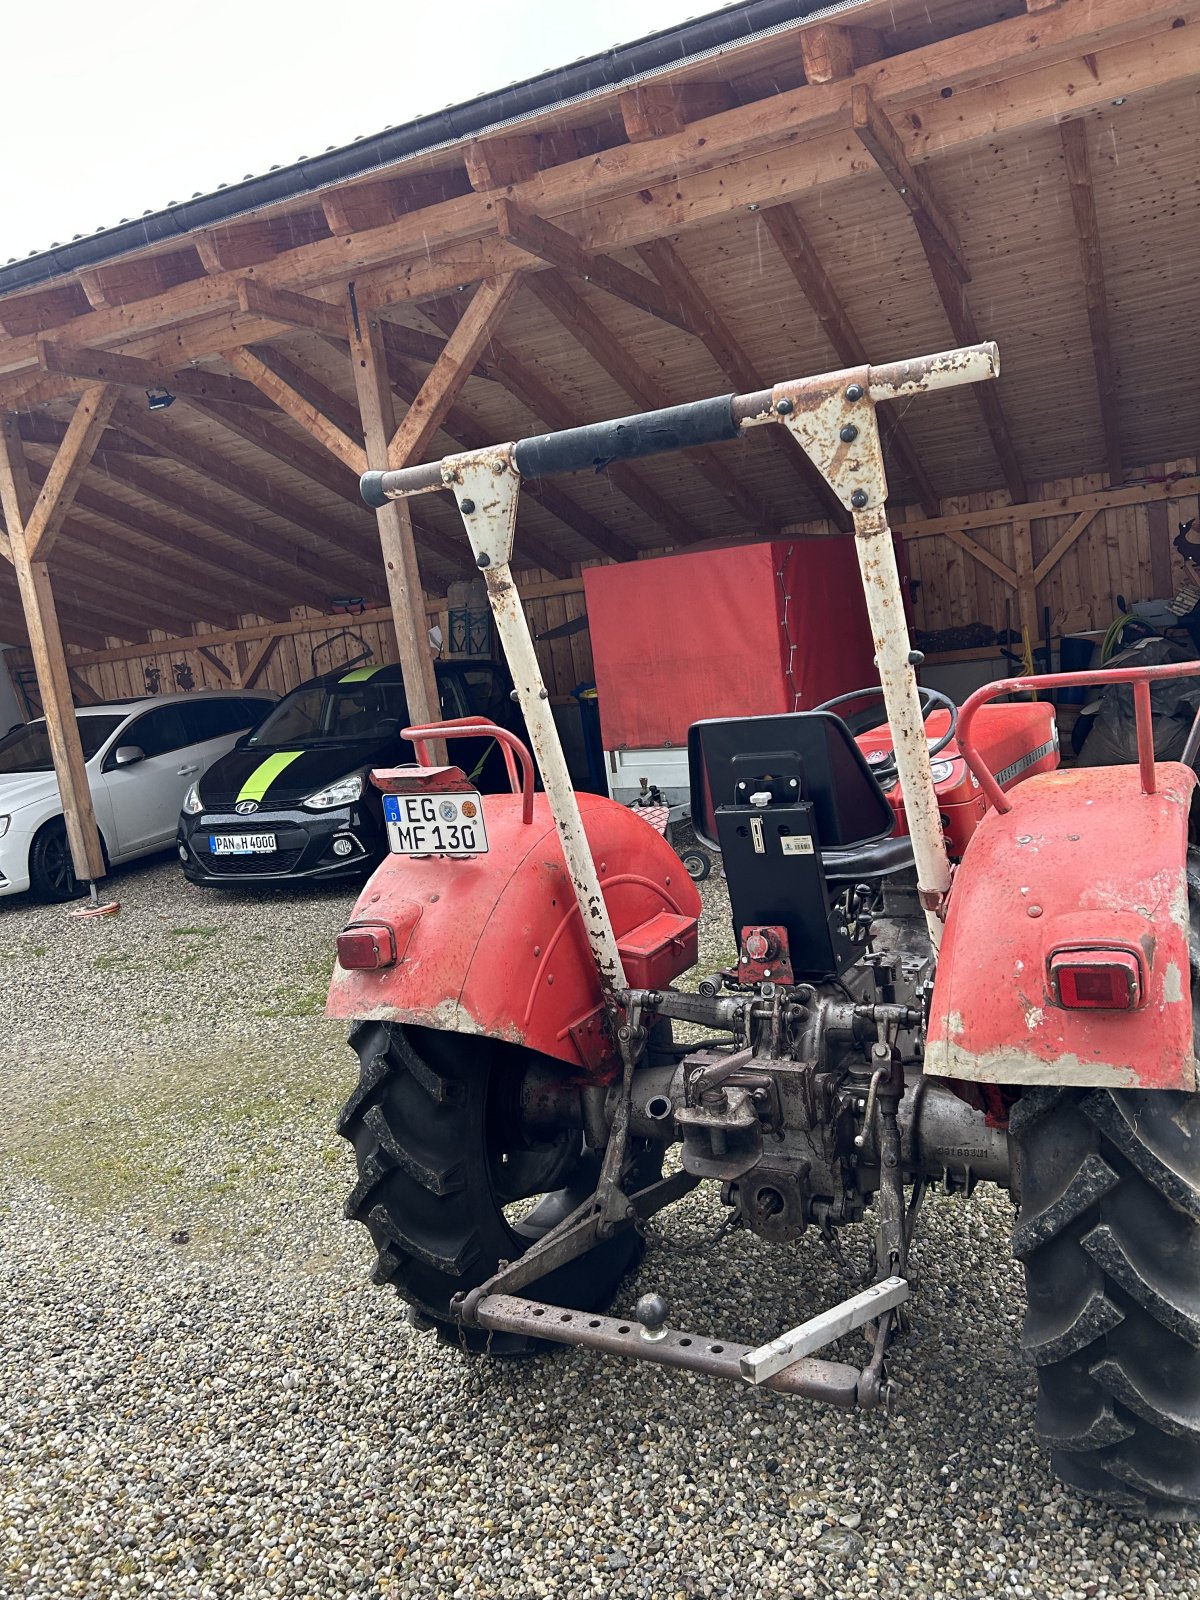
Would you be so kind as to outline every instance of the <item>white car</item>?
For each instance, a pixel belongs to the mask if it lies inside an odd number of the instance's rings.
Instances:
[[[109,863],[116,864],[172,847],[182,801],[192,784],[272,707],[276,697],[268,692],[194,692],[78,707],[76,713],[96,818]],[[49,900],[68,900],[81,892],[73,871],[45,721],[40,719],[13,730],[0,739],[0,896],[30,890]]]

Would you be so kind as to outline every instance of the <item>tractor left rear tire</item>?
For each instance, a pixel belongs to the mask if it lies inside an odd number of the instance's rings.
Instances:
[[[1200,1095],[1166,1091],[1033,1089],[1024,1093],[1011,1114],[1010,1129],[1016,1147],[1020,1205],[1013,1246],[1025,1269],[1028,1301],[1022,1344],[1038,1375],[1037,1430],[1058,1475],[1077,1492],[1157,1521],[1188,1522],[1200,1519]]]
[[[345,1215],[366,1225],[377,1253],[371,1279],[392,1286],[413,1309],[417,1326],[435,1326],[441,1341],[499,1356],[525,1355],[549,1348],[544,1341],[459,1326],[450,1310],[453,1296],[478,1286],[494,1273],[501,1259],[514,1260],[594,1192],[600,1157],[584,1150],[581,1134],[569,1133],[543,1144],[525,1140],[520,1132],[515,1090],[532,1055],[519,1047],[483,1037],[366,1020],[351,1027],[350,1042],[360,1059],[360,1080],[338,1118],[338,1130],[354,1146],[359,1177],[346,1202]],[[574,1309],[595,1310],[608,1305],[625,1274],[637,1264],[644,1246],[633,1231],[620,1234],[548,1275],[525,1292]],[[637,1147],[628,1187],[637,1188],[654,1181],[661,1171],[661,1147]]]

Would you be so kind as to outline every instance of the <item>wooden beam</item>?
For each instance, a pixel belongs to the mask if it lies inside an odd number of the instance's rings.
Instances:
[[[873,98],[866,83],[854,83],[851,93],[852,127],[858,139],[924,231],[924,235],[942,255],[960,283],[970,282],[970,274],[954,228],[926,181],[912,167],[899,134]]]
[[[1121,489],[1108,489],[1035,502],[1027,502],[973,512],[964,512],[902,525],[900,529],[906,540],[938,536],[950,529],[964,530],[1002,526],[1019,519],[1036,521],[1047,517],[1133,505],[1156,503],[1200,496],[1200,476],[1189,476],[1172,481],[1128,486]]]
[[[686,308],[695,332],[729,382],[739,391],[752,392],[762,387],[762,379],[755,364],[688,269],[677,251],[666,238],[639,247],[638,255]],[[806,489],[816,500],[820,511],[843,530],[850,528],[849,514],[793,436],[783,428],[769,428],[765,431],[772,447],[787,458]]]
[[[19,415],[19,428],[24,444],[42,445],[57,449],[66,436],[66,425],[48,414],[23,412]],[[144,456],[154,453],[146,445],[109,426],[105,432],[97,449],[97,456],[106,452]]]
[[[986,567],[1010,587],[1017,588],[1019,581],[1017,573],[1005,563],[959,529],[948,530],[943,535],[947,540],[962,549],[974,559]]]
[[[696,331],[691,320],[677,301],[657,282],[609,257],[589,252],[572,236],[543,218],[524,211],[506,198],[496,201],[497,228],[501,238],[565,273],[579,277],[650,315],[688,332]]]
[[[508,274],[481,284],[391,440],[385,458],[394,470],[418,460],[440,426],[482,351],[487,347],[519,285],[519,274]],[[386,365],[386,352],[381,343],[378,359]]]
[[[305,400],[316,407],[346,435],[357,443],[362,437],[362,428],[356,403],[344,397],[308,371],[289,354],[271,345],[260,345],[252,351],[272,372]],[[344,360],[346,348],[343,338],[339,347]]]
[[[360,476],[367,470],[366,452],[361,445],[351,438],[317,406],[307,400],[273,371],[261,358],[244,347],[224,352],[226,363],[275,404],[353,473]]]
[[[0,505],[4,513],[19,591],[57,778],[70,850],[78,879],[96,882],[105,875],[104,857],[92,803],[89,782],[76,718],[67,662],[45,560],[34,560],[28,528],[36,509],[15,417],[8,415],[0,426]],[[65,492],[66,476],[59,474],[59,481]],[[103,391],[93,401],[103,401]],[[102,409],[93,404],[90,413]]]
[[[720,81],[678,84],[667,80],[648,80],[620,93],[618,103],[627,139],[633,143],[680,133],[692,122],[728,109],[734,104],[730,85]]]
[[[1165,0],[1066,0],[1034,20],[1023,14],[903,52],[870,69],[874,96],[896,125],[916,110],[921,120],[904,139],[912,164],[989,143],[1007,132],[1053,127],[1068,104],[1073,114],[1110,102],[1114,80],[1125,95],[1189,82],[1200,66],[1200,28],[1171,29],[1179,8]],[[697,228],[737,204],[776,203],[824,187],[831,200],[835,186],[861,176],[861,151],[847,146],[849,84],[843,81],[791,90],[693,123],[681,134],[618,148],[541,171],[516,194],[522,207],[552,219],[578,216],[580,193],[587,193],[585,246],[600,251],[624,248],[676,227]],[[270,286],[301,290],[359,274],[358,289],[387,304],[445,293],[454,287],[523,264],[524,254],[494,238],[494,196],[467,194],[364,233],[300,246],[262,267]],[[236,313],[236,274],[187,282],[139,304],[58,320],[68,343],[96,346],[168,337],[174,360],[203,358],[229,346],[273,337],[277,326],[253,319],[230,338],[230,308]],[[0,353],[0,374],[36,366],[33,334],[11,340]],[[1081,53],[1097,53],[1103,83],[1077,69]],[[780,160],[803,143],[804,161]],[[712,174],[724,165],[730,169],[718,183]],[[379,268],[378,281],[362,276]]]
[[[1036,581],[1032,550],[1031,529],[1029,519],[1016,519],[1012,526],[1014,544],[1018,613],[1022,628],[1026,630],[1031,644],[1035,646],[1039,636],[1038,608],[1036,601]]]
[[[243,311],[276,321],[284,325],[317,332],[342,340],[345,334],[344,319],[339,306],[315,297],[280,288],[274,288],[255,277],[242,277],[237,280],[236,289],[238,303]]]
[[[530,177],[537,171],[540,164],[538,140],[534,134],[513,134],[473,140],[464,151],[464,162],[471,187],[479,192],[506,187]]]
[[[440,700],[423,607],[423,590],[411,521],[405,501],[391,501],[376,513],[409,714],[418,724],[441,720]],[[385,471],[389,465],[389,447],[394,431],[394,406],[388,380],[387,362],[377,317],[351,299],[347,307],[347,333],[369,467]],[[443,744],[441,751],[432,746],[434,762],[445,760]]]
[[[877,29],[849,27],[832,23],[816,23],[801,28],[796,35],[806,79],[811,84],[824,84],[851,76],[859,66],[878,61],[883,53],[882,35]]]
[[[1060,129],[1083,279],[1104,439],[1106,469],[1114,486],[1123,481],[1123,454],[1121,445],[1117,372],[1112,345],[1107,293],[1088,144],[1087,126],[1082,118],[1062,122]]]
[[[68,668],[68,674],[74,696],[80,704],[87,706],[102,703],[103,698],[81,674],[73,668]]]
[[[574,290],[566,279],[550,274],[540,274],[529,282],[533,294],[558,322],[638,405],[651,410],[671,405],[673,399],[650,376],[621,341],[615,338],[592,308]],[[727,465],[727,459],[719,449],[709,447],[684,453],[694,460],[700,472],[750,529],[777,530],[778,520],[764,504],[744,487]]]
[[[91,383],[103,383],[135,388],[144,391],[166,387],[172,394],[263,407],[272,403],[249,385],[222,375],[196,371],[170,371],[159,365],[112,351],[80,348],[59,344],[50,339],[40,339],[38,346],[39,366],[48,373],[84,379]]]
[[[792,205],[765,207],[760,215],[801,290],[820,321],[838,360],[847,367],[869,364],[869,357],[846,309]],[[902,422],[890,407],[880,418],[885,445],[891,447],[916,490],[923,510],[930,516],[936,516],[940,508],[939,497]]]
[[[239,670],[237,687],[247,689],[254,687],[280,642],[281,636],[278,632],[267,636],[253,651],[249,652],[245,663]]]
[[[1066,0],[1034,20],[1023,14],[903,52],[870,69],[875,98],[897,125],[915,110],[921,119],[904,138],[912,164],[985,145],[1008,132],[1054,127],[1067,104],[1074,115],[1111,101],[1113,80],[1126,95],[1184,84],[1200,70],[1200,28],[1171,29],[1179,8],[1167,0]],[[673,228],[694,228],[728,212],[732,204],[778,203],[822,187],[831,204],[837,186],[861,176],[861,150],[847,145],[849,84],[840,82],[787,91],[692,124],[681,134],[606,151],[601,162],[589,156],[537,173],[515,196],[524,208],[559,220],[579,215],[579,194],[587,193],[585,246],[601,251],[625,248]],[[494,196],[468,195],[451,199],[387,226],[298,247],[262,267],[271,287],[303,290],[358,274],[358,289],[382,305],[443,294],[459,285],[528,263],[528,256],[494,237]],[[98,346],[144,340],[142,354],[169,347],[174,360],[207,358],[232,344],[272,338],[279,325],[246,317],[236,308],[236,275],[226,274],[180,285],[136,306],[69,316],[65,300],[38,323],[65,330],[65,342]],[[35,334],[25,333],[0,349],[0,375],[36,367]],[[1103,83],[1077,69],[1081,53],[1097,53]],[[803,144],[804,161],[779,159]]]
[[[1068,527],[1038,564],[1033,575],[1034,586],[1040,585],[1071,547],[1091,524],[1098,513],[1095,509],[1079,511]]]
[[[23,528],[24,553],[29,562],[44,560],[48,555],[104,431],[117,400],[117,390],[101,383],[88,388],[80,398],[46,480]],[[22,448],[15,422],[10,429],[17,450]]]

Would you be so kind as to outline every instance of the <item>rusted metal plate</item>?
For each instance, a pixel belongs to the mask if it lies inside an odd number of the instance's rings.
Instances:
[[[1066,770],[1038,775],[1008,792],[1009,812],[989,811],[972,838],[955,878],[935,983],[924,1070],[935,1075],[1008,1085],[1045,1084],[1194,1090],[1197,1082],[1194,1053],[1185,862],[1188,810],[1197,778],[1179,763],[1159,763],[1155,794],[1143,793],[1136,766]],[[1145,1003],[1134,1011],[1066,1010],[1056,1002],[1047,967],[1050,950],[1065,943],[1131,944],[1143,949],[1149,972]]]
[[[578,1345],[742,1383],[741,1361],[753,1354],[752,1347],[669,1328],[660,1338],[647,1338],[637,1320],[615,1318],[506,1295],[488,1295],[474,1308],[478,1325],[497,1331],[509,1331],[569,1345]],[[857,1406],[860,1372],[850,1365],[806,1358],[797,1360],[765,1381],[761,1387],[782,1393],[806,1397],[845,1408]]]

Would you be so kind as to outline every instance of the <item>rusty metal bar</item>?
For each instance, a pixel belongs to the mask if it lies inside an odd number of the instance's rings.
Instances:
[[[991,805],[1003,815],[1012,809],[1012,803],[977,750],[971,736],[975,714],[982,705],[997,697],[1017,693],[1038,693],[1046,689],[1101,685],[1146,683],[1147,691],[1156,681],[1192,677],[1200,680],[1200,662],[1190,660],[1154,666],[1097,669],[1080,672],[1047,674],[1028,677],[996,680],[977,689],[960,708],[956,738],[960,752]]]
[[[488,1295],[480,1301],[474,1313],[479,1326],[496,1331],[504,1331],[625,1356],[741,1383],[743,1361],[755,1353],[751,1347],[684,1331],[667,1330],[663,1336],[649,1339],[635,1318],[620,1319],[506,1295]],[[814,1399],[847,1409],[875,1402],[869,1389],[859,1400],[859,1370],[847,1364],[800,1358],[764,1381],[761,1387],[781,1393]]]

